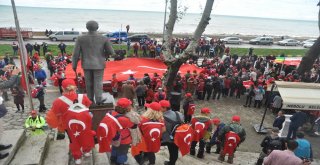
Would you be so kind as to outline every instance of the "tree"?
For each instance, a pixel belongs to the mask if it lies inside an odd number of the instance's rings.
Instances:
[[[312,69],[313,65],[312,65],[315,61],[320,55],[320,38],[319,36],[315,42],[306,53],[304,57],[303,57],[298,69],[298,73],[301,75],[305,73],[306,72],[310,71]],[[318,26],[320,32],[320,9],[319,7],[318,20]],[[320,6],[320,2],[319,1],[318,6]]]
[[[167,91],[168,94],[172,91],[173,83],[175,79],[180,67],[184,63],[191,57],[196,53],[194,53],[196,46],[197,48],[198,41],[208,25],[211,18],[210,17],[214,1],[215,0],[207,0],[206,3],[205,7],[203,11],[201,19],[197,26],[197,27],[194,32],[190,42],[187,48],[181,53],[175,56],[172,55],[170,50],[170,46],[172,38],[174,27],[178,17],[177,14],[177,9],[178,5],[177,4],[177,0],[171,0],[170,3],[170,13],[168,22],[166,24],[166,28],[164,37],[163,50],[164,62],[167,66],[167,74],[164,81]]]

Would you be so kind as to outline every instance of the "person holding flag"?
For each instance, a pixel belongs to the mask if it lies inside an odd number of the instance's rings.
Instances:
[[[164,123],[163,114],[161,110],[161,105],[157,102],[153,102],[149,104],[145,104],[146,108],[147,106],[147,111],[143,114],[141,118],[141,122],[139,125],[142,135],[141,143],[135,146],[132,146],[132,148],[131,152],[134,157],[139,164],[143,164],[143,155],[147,157],[149,161],[149,165],[155,165],[156,157],[155,158],[155,153],[159,152],[160,149],[162,133],[166,131],[166,129]]]
[[[199,148],[197,156],[198,158],[202,158],[204,157],[204,153],[205,143],[210,141],[210,133],[212,129],[211,122],[211,120],[209,116],[211,112],[212,111],[208,108],[202,108],[201,110],[201,114],[198,116],[193,117],[191,121],[192,127],[194,131],[193,132],[193,137],[190,150],[190,155],[195,155],[196,150],[195,149],[196,146],[199,141]]]

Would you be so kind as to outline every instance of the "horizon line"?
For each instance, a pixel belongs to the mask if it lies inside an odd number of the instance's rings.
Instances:
[[[18,6],[16,7],[34,8],[39,8],[56,9],[64,9],[81,10],[102,10],[119,11],[125,11],[142,12],[150,12],[159,13],[163,13],[165,12],[159,11],[141,10],[129,10],[111,9],[93,8],[79,8],[61,7],[42,7],[36,6],[38,7],[32,6]],[[219,16],[236,17],[242,17],[258,19],[260,18],[267,19],[283,20],[296,21],[301,21],[314,22],[318,22],[318,20],[302,19],[283,18],[265,17],[260,17],[248,16],[236,15],[232,15],[214,14],[210,14],[213,15]],[[200,14],[202,13],[194,12],[188,12],[185,14]],[[11,5],[1,4],[0,5],[0,6],[4,6],[11,7]]]

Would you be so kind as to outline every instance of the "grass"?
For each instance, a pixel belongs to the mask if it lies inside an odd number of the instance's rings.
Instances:
[[[306,54],[307,49],[270,49],[258,48],[254,48],[254,54],[256,54],[260,56],[273,55],[277,55],[284,54],[288,56],[304,56],[305,52]],[[0,56],[2,56],[6,53],[12,54],[13,52],[11,46],[12,45],[5,44],[4,45],[0,45]],[[248,53],[248,48],[231,48],[231,54],[237,54],[241,56]],[[52,55],[57,55],[60,51],[57,45],[49,45],[48,50],[52,52],[54,54]],[[123,49],[127,49],[127,46],[125,45],[118,45],[114,44],[113,47],[116,50]],[[72,45],[68,45],[66,49],[67,53],[72,53],[74,46]],[[133,54],[133,49],[131,48],[129,52],[130,55]],[[138,54],[142,54],[142,51],[139,50]],[[43,55],[42,53],[42,49],[41,51],[41,55]]]

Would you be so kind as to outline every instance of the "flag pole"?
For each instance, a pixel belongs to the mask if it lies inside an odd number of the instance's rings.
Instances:
[[[23,42],[23,39],[21,34],[20,27],[16,10],[16,8],[14,0],[11,0],[12,7],[14,16],[15,23],[17,36],[18,37],[18,41],[20,48],[20,56],[21,66],[25,80],[27,88],[27,93],[30,106],[31,110],[34,110],[33,101],[32,101],[28,77],[27,74],[26,62],[27,54],[25,46]]]

